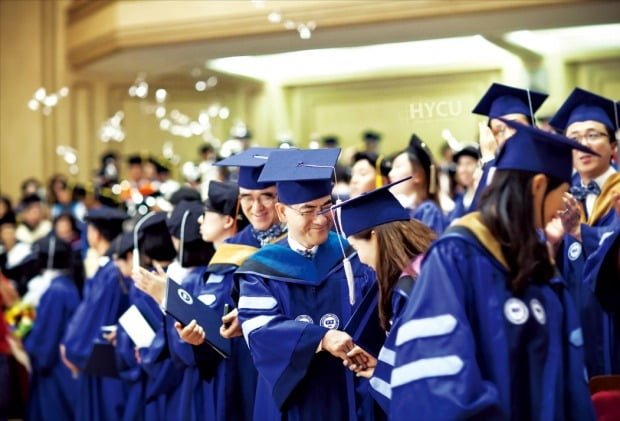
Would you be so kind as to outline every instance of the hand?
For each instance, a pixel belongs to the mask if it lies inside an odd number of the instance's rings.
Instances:
[[[354,364],[366,370],[366,362],[363,355],[360,354],[348,357],[347,353],[353,349],[355,345],[354,345],[351,337],[345,332],[334,329],[327,331],[321,342],[321,348],[336,357],[340,358],[348,364]]]
[[[180,322],[175,322],[175,327],[181,339],[190,344],[197,346],[201,344],[205,341],[206,336],[203,328],[193,319],[187,326],[183,327]]]
[[[495,157],[497,150],[499,146],[497,141],[490,128],[486,123],[480,121],[479,126],[479,139],[481,158],[484,163],[490,160]]]
[[[238,320],[238,312],[237,307],[230,312],[222,317],[222,325],[220,328],[220,335],[225,338],[231,338],[235,337],[242,336],[242,332],[241,327]]]
[[[71,371],[73,378],[77,378],[77,376],[79,372],[79,368],[69,361],[66,356],[66,348],[64,344],[60,344],[59,346],[61,359],[64,365]]]
[[[140,351],[139,347],[135,346],[134,351],[134,355],[136,360],[138,364],[142,364],[140,353]]]
[[[103,338],[112,343],[113,346],[116,346],[117,340],[116,342],[117,330],[114,330],[110,332],[102,335],[103,337]]]
[[[350,370],[355,372],[357,376],[362,377],[368,378],[372,377],[375,368],[377,363],[377,359],[370,354],[365,351],[359,346],[355,345],[353,349],[347,353],[347,357],[351,358],[355,356],[360,355],[366,360],[366,369],[364,370],[360,367],[354,364],[349,364],[347,360],[343,360],[343,365],[347,366]]]
[[[564,193],[563,199],[565,207],[565,211],[559,211],[556,216],[560,218],[564,232],[581,241],[581,209],[578,201],[569,193]]]
[[[156,264],[155,267],[158,273],[154,273],[140,267],[132,272],[132,279],[134,280],[136,287],[152,297],[157,302],[161,305],[165,296],[167,277],[160,265]]]

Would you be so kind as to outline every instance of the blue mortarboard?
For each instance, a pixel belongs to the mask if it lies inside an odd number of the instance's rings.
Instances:
[[[214,165],[221,166],[235,166],[239,167],[239,172],[238,183],[240,187],[253,190],[261,190],[272,186],[276,183],[270,182],[259,182],[258,179],[265,164],[271,152],[279,148],[253,147],[240,153],[215,163]]]
[[[508,86],[496,83],[493,83],[472,111],[472,113],[487,116],[491,119],[517,113],[526,115],[533,121],[533,114],[537,111],[548,96],[547,94],[537,92]]]
[[[304,150],[298,149],[282,149],[273,151],[264,167],[259,179],[260,182],[276,182],[279,202],[288,205],[303,203],[322,197],[331,195],[332,186],[331,181],[336,163],[340,152],[339,148]]]
[[[134,228],[134,249],[138,246],[143,253],[150,258],[159,261],[170,261],[176,256],[176,252],[166,225],[166,212],[151,212],[143,217]],[[138,243],[135,243],[136,238]]]
[[[106,256],[112,258],[116,258],[123,257],[134,248],[134,241],[133,232],[129,231],[130,232],[124,232],[118,235],[112,242],[109,248],[106,252]]]
[[[170,202],[174,207],[182,201],[195,201],[202,202],[200,192],[193,188],[189,187],[181,187],[173,193],[170,197]]]
[[[546,132],[537,128],[502,119],[506,123],[517,131],[500,150],[496,160],[496,169],[521,170],[544,174],[566,182],[570,183],[572,172],[572,150],[576,149],[598,156],[594,151],[564,136]]]
[[[198,219],[204,211],[204,207],[201,202],[191,201],[181,201],[174,209],[167,219],[166,222],[168,229],[170,235],[183,240],[184,243],[189,243],[201,239],[200,231],[200,226],[198,223]]]
[[[336,212],[335,218],[338,230],[346,237],[360,232],[367,229],[393,221],[404,220],[411,220],[410,215],[408,210],[406,210],[388,189],[394,185],[402,182],[412,177],[407,177],[356,197],[337,204],[330,208]]]
[[[239,195],[239,188],[237,183],[212,181],[209,183],[208,198],[205,200],[203,210],[206,211],[215,212],[224,215],[228,215],[235,218],[237,214],[237,206]]]
[[[85,221],[91,224],[101,232],[106,234],[103,235],[111,241],[122,231],[122,225],[125,220],[128,219],[128,215],[120,210],[106,206],[102,206],[95,209],[89,210],[85,217]]]
[[[548,123],[557,130],[564,131],[570,125],[575,122],[579,122],[591,120],[599,122],[613,129],[614,131],[618,129],[618,117],[620,114],[620,105],[611,100],[576,87],[553,117]]]

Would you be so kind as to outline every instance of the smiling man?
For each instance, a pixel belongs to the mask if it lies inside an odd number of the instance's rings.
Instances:
[[[563,131],[567,137],[587,146],[598,155],[573,150],[573,165],[576,171],[570,192],[581,204],[581,224],[577,223],[574,228],[566,227],[571,235],[565,235],[560,254],[557,261],[572,294],[580,310],[584,338],[586,365],[589,375],[616,374],[620,368],[620,332],[618,328],[620,324],[615,307],[607,310],[601,304],[610,295],[616,294],[617,290],[598,291],[599,287],[584,283],[584,264],[586,259],[598,249],[604,234],[620,222],[613,208],[614,192],[620,191],[620,176],[611,165],[611,159],[617,143],[615,133],[618,128],[619,105],[611,100],[576,87],[549,123],[552,127]]]
[[[343,260],[343,252],[350,261],[354,278],[353,295],[358,302],[374,281],[374,272],[361,263],[346,241],[331,231],[332,221],[329,213],[320,213],[332,206],[331,191],[331,178],[339,153],[338,149],[319,150],[286,150],[271,152],[259,181],[276,182],[278,197],[276,209],[280,219],[288,224],[288,236],[274,244],[265,246],[249,258],[235,273],[240,285],[239,316],[243,332],[259,374],[254,419],[356,419],[355,385],[353,377],[343,366],[340,358],[347,359],[346,353],[354,347],[351,337],[341,330],[351,315],[353,308],[350,300]]]

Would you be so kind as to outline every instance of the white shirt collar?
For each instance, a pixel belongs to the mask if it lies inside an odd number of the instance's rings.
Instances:
[[[593,180],[594,181],[596,182],[598,186],[602,189],[604,185],[608,179],[610,177],[616,172],[612,166],[608,166],[610,167],[601,175]],[[582,180],[582,184],[583,186],[583,182]]]
[[[301,254],[300,252],[303,251],[309,251],[313,256],[315,255],[317,251],[319,246],[317,245],[316,245],[310,249],[306,249],[305,247],[295,240],[294,240],[290,235],[287,237],[288,243],[291,249]]]

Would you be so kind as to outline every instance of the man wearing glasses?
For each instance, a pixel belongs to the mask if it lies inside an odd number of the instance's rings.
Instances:
[[[277,195],[275,182],[259,182],[258,179],[262,169],[274,148],[254,147],[216,163],[217,166],[235,166],[239,168],[238,177],[239,190],[238,207],[232,212],[238,214],[240,208],[250,224],[218,245],[216,251],[207,268],[206,279],[199,292],[201,300],[222,314],[226,305],[233,310],[222,318],[223,324],[220,329],[222,337],[231,338],[231,355],[229,359],[223,360],[208,347],[201,346],[205,339],[204,327],[193,322],[178,331],[181,338],[194,346],[194,352],[202,378],[211,381],[216,414],[215,419],[252,419],[256,389],[257,373],[251,358],[247,345],[241,336],[241,330],[237,316],[239,293],[238,283],[233,281],[233,273],[248,257],[265,245],[278,240],[286,234],[286,224],[279,221],[276,209]]]
[[[576,171],[570,193],[580,202],[579,209],[582,218],[563,228],[569,235],[564,236],[563,246],[557,262],[580,311],[583,330],[586,365],[589,376],[620,373],[620,320],[615,304],[610,305],[609,297],[615,297],[620,291],[617,285],[588,285],[584,283],[584,262],[597,250],[605,235],[620,223],[613,208],[614,198],[620,191],[620,176],[610,164],[617,141],[614,134],[618,128],[619,105],[611,100],[576,87],[548,124],[556,129],[563,131],[566,136],[586,145],[599,155],[594,155],[577,151],[573,151],[573,165]]]
[[[362,264],[346,241],[331,230],[333,221],[329,212],[321,213],[332,205],[331,192],[332,188],[331,177],[340,151],[336,149],[310,150],[288,150],[272,151],[259,181],[276,182],[278,198],[276,209],[280,220],[288,224],[288,236],[274,244],[265,246],[248,258],[235,274],[240,286],[239,313],[243,333],[259,373],[254,419],[356,419],[356,410],[354,377],[343,366],[341,359],[349,359],[345,354],[354,347],[351,336],[341,330],[352,314],[354,301],[359,301],[374,281],[374,272]],[[347,279],[344,266],[351,263],[351,279]],[[364,364],[357,360],[350,363]]]

